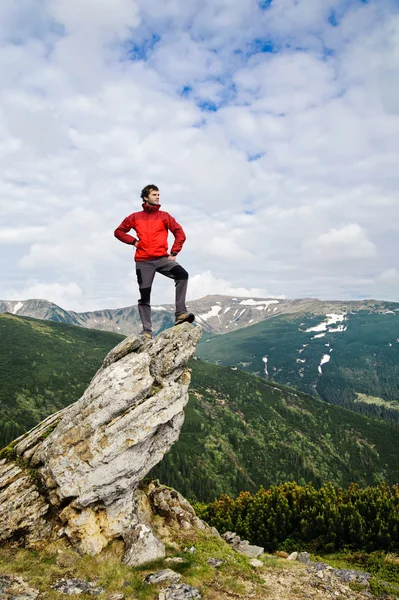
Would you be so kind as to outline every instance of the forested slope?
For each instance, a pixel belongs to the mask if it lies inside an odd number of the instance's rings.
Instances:
[[[287,387],[269,382],[240,370],[193,360],[189,403],[185,411],[186,417],[180,439],[151,474],[178,489],[190,499],[210,501],[224,493],[235,495],[242,490],[256,491],[260,485],[268,486],[293,479],[302,484],[311,480],[317,487],[328,480],[343,486],[354,480],[362,485],[384,481],[393,483],[399,480],[399,438],[396,428],[376,419],[365,417],[321,401]],[[0,375],[2,383],[0,394],[0,439],[3,446],[51,413],[77,400],[83,392],[108,350],[119,342],[122,336],[73,326],[8,315],[0,315]]]
[[[0,314],[0,447],[31,428],[45,417],[78,400],[108,351],[123,339],[121,335],[80,328],[73,326],[6,314]]]
[[[256,491],[261,484],[265,487],[292,480],[302,484],[312,481],[317,487],[329,481],[343,487],[353,481],[362,485],[373,484],[383,481],[394,483],[399,481],[399,438],[397,428],[374,418],[369,418],[327,403],[287,387],[272,383],[250,374],[196,360],[192,362],[192,381],[190,389],[190,401],[186,410],[186,420],[179,440],[151,474],[160,478],[162,482],[177,488],[189,498],[208,501],[225,493],[235,495],[241,490]]]
[[[399,423],[399,313],[392,311],[380,313],[366,311],[337,315],[321,315],[277,316],[234,332],[202,339],[196,352],[204,360],[226,365],[234,365],[241,369],[295,388],[332,403],[366,415],[381,417],[392,423]]]

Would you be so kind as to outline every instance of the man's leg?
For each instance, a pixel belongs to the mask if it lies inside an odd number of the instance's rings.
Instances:
[[[143,333],[152,334],[151,312],[150,299],[151,293],[151,289],[156,270],[153,261],[136,261],[136,269],[137,281],[139,286],[140,298],[138,301],[138,309],[140,318],[142,323]]]
[[[168,258],[164,258],[156,260],[156,271],[170,278],[174,279],[175,283],[175,297],[176,317],[187,312],[186,304],[185,304],[188,281],[188,273],[183,267],[174,261]]]

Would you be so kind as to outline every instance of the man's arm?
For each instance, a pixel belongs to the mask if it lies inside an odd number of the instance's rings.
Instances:
[[[172,233],[174,235],[175,239],[170,252],[171,256],[176,256],[181,250],[184,243],[186,239],[186,236],[182,227],[171,215],[167,214],[167,224],[168,228]]]
[[[122,242],[131,245],[136,245],[137,240],[132,236],[127,233],[134,227],[134,215],[129,215],[131,216],[126,217],[114,232],[114,236]]]

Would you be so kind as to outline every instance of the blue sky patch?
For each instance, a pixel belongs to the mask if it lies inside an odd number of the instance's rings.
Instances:
[[[265,155],[265,152],[259,152],[261,153],[249,154],[247,156],[248,162],[253,162],[260,159],[261,158]]]
[[[323,48],[323,59],[327,59],[330,57],[335,55],[335,51],[330,48],[324,47]]]
[[[179,94],[184,97],[188,97],[192,91],[192,87],[188,85],[185,85],[184,87],[179,90]]]
[[[272,53],[276,48],[275,44],[269,39],[263,39],[259,38],[261,39],[256,39],[251,42],[247,47],[247,51],[243,53],[248,57],[255,54],[266,53]]]
[[[272,5],[273,0],[259,0],[259,5],[261,9],[266,10]]]
[[[328,18],[328,22],[334,27],[336,27],[338,26],[340,22],[340,18],[338,17],[337,12],[333,9],[332,9]]]
[[[204,100],[199,100],[196,102],[198,107],[203,111],[208,112],[215,112],[218,110],[218,106],[215,102]]]
[[[145,39],[140,43],[135,43],[130,39],[125,45],[127,57],[131,60],[146,60],[150,52],[161,39],[159,35],[155,34],[149,38]]]

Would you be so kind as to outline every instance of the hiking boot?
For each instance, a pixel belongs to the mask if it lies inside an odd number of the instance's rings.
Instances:
[[[140,336],[146,340],[151,340],[152,338],[152,333],[147,331],[142,331],[140,334]]]
[[[176,317],[175,321],[175,325],[179,325],[185,322],[191,323],[194,321],[195,317],[193,313],[182,313]]]

